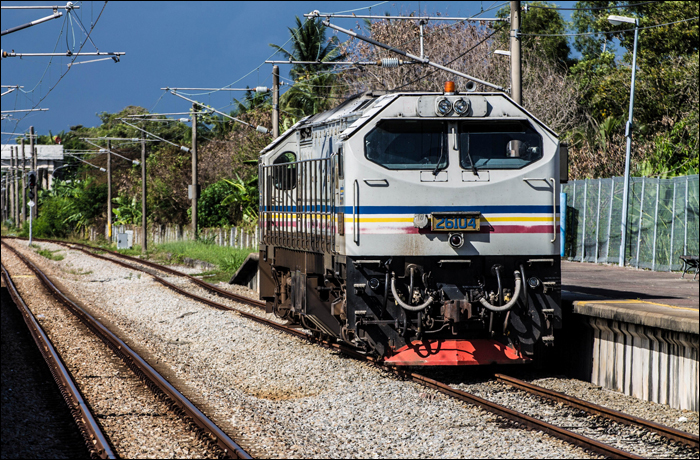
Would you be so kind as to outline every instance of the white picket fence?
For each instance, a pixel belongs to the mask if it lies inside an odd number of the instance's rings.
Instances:
[[[226,246],[238,248],[257,248],[259,238],[257,232],[248,232],[233,226],[232,228],[208,228],[200,229],[199,236],[201,240],[210,241],[214,244],[221,246]],[[148,228],[148,245],[182,241],[190,241],[194,239],[190,226],[172,225],[153,225]],[[113,225],[111,239],[115,244],[119,233],[133,232],[133,244],[141,246],[143,239],[143,230],[141,226],[131,225]],[[81,237],[94,241],[101,238],[106,238],[108,234],[108,226],[103,230],[93,227],[88,228]]]

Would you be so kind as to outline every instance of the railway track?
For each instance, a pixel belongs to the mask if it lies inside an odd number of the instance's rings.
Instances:
[[[601,416],[610,420],[630,426],[642,428],[648,431],[653,432],[669,440],[675,441],[695,449],[700,448],[699,436],[636,417],[586,401],[505,375],[501,374],[495,374],[497,381],[546,399],[561,403],[588,413]]]
[[[153,391],[165,395],[177,412],[196,425],[201,432],[223,452],[224,456],[235,458],[252,458],[249,454],[235,442],[141,357],[124,342],[61,291],[51,279],[36,265],[12,247],[2,242],[3,250],[9,250],[19,258],[37,277],[48,291],[110,348]],[[104,435],[95,431],[90,427],[83,428],[89,433],[89,439],[96,443],[100,435],[104,439]],[[107,455],[109,445],[106,441],[96,451],[102,456]],[[110,448],[109,455],[114,455]],[[8,281],[10,280],[9,274],[6,274]],[[18,293],[15,289],[15,294],[19,297]],[[92,418],[90,414],[84,416]],[[60,362],[60,357],[55,359]]]
[[[410,380],[454,398],[476,406],[503,418],[520,427],[543,432],[551,436],[595,453],[611,458],[643,458],[598,441],[527,415],[417,373],[402,368],[386,367],[376,360],[363,354],[352,348],[336,343],[326,342],[311,334],[278,323],[191,293],[181,287],[167,281],[152,271],[157,270],[173,275],[193,280],[198,285],[221,296],[258,308],[263,308],[263,303],[230,293],[210,285],[192,277],[154,263],[108,251],[110,255],[127,261],[118,260],[94,252],[94,248],[84,245],[44,240],[44,241],[80,250],[88,255],[132,269],[147,273],[160,283],[174,291],[218,309],[233,310],[248,318],[293,335],[341,352],[345,354],[371,363],[395,374],[404,379]],[[148,270],[138,267],[137,264],[144,265],[152,269]],[[678,431],[668,428],[667,433]],[[669,439],[679,440],[669,435]]]
[[[108,458],[117,458],[109,444],[102,430],[82,396],[76,384],[53,345],[35,317],[22,298],[6,268],[2,264],[1,271],[5,284],[15,304],[19,309],[29,330],[53,377],[84,439],[91,457]]]

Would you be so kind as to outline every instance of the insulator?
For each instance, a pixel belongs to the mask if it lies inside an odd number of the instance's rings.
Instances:
[[[399,59],[397,58],[382,58],[381,61],[381,66],[383,67],[390,68],[394,68],[399,66]]]

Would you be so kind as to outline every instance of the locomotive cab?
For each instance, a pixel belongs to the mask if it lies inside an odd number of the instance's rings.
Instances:
[[[559,143],[556,134],[502,93],[369,93],[351,99],[332,110],[302,120],[263,150],[260,160],[260,297],[266,301],[269,311],[312,330],[346,342],[397,365],[450,365],[529,362],[538,343],[552,344],[555,329],[561,328],[560,269],[558,233]]]

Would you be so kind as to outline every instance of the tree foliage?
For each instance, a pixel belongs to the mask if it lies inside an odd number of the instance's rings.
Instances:
[[[632,164],[634,174],[666,177],[681,174],[697,173],[698,169],[698,74],[698,22],[696,20],[639,30],[634,109]],[[590,34],[575,37],[574,46],[584,57],[569,71],[577,82],[581,95],[579,104],[588,122],[575,130],[573,158],[587,158],[598,165],[605,162],[606,150],[597,150],[596,143],[589,141],[601,136],[595,133],[610,116],[617,119],[618,130],[610,134],[624,144],[624,122],[627,118],[630,94],[631,66],[634,43],[634,26],[630,24],[612,25],[607,18],[612,12],[608,9],[589,9],[625,5],[629,2],[577,2],[577,8],[589,8],[572,14],[574,32]],[[614,9],[611,14],[638,18],[641,28],[698,17],[699,3],[687,2],[646,2],[636,6]],[[582,163],[579,168],[583,177],[597,174],[601,167],[591,168]],[[614,53],[613,39],[617,39],[625,53],[619,62]],[[619,165],[612,170],[602,167],[606,174],[623,175],[619,160],[606,163]],[[582,143],[584,136],[590,140]]]
[[[302,23],[298,15],[295,19],[297,27],[289,28],[291,36],[291,51],[284,50],[280,45],[269,44],[286,58],[297,61],[331,62],[339,60],[342,56],[338,51],[338,39],[334,36],[326,40],[327,27],[322,24],[321,18],[309,18]],[[295,80],[305,76],[327,71],[329,66],[321,64],[293,64],[290,73]]]
[[[637,17],[642,28],[698,17],[699,2],[642,2],[634,7],[623,1],[580,1],[569,25],[551,2],[531,2],[521,16],[523,106],[569,142],[572,178],[619,176],[623,174],[625,150],[624,132],[629,103],[634,34],[630,25],[613,26],[607,19],[609,14]],[[699,94],[698,20],[639,30],[632,145],[632,174],[663,177],[698,173]],[[210,111],[198,116],[199,183],[203,189],[199,204],[199,221],[202,226],[253,225],[257,215],[256,163],[260,152],[271,140],[270,136]],[[421,64],[405,63],[399,67],[296,64],[290,72],[294,82],[280,99],[282,132],[301,118],[335,107],[347,97],[366,91],[441,91],[446,80],[454,80],[459,91],[466,87],[467,79]],[[506,22],[430,22],[425,25],[424,53],[432,61],[510,90],[509,59],[493,54],[496,49],[508,49],[510,28]],[[61,236],[70,230],[91,224],[104,225],[106,218],[106,174],[73,158],[66,160],[72,165],[61,169],[53,190],[39,196],[40,216],[36,227],[47,236]],[[172,145],[147,137],[148,222],[188,224],[191,217],[187,186],[192,183],[190,154]],[[336,36],[327,37],[327,29],[318,17],[302,22],[297,16],[288,47],[270,45],[288,59],[308,61],[378,61],[399,55],[356,39],[340,42]],[[116,113],[100,112],[97,127],[71,126],[70,131],[38,136],[37,143],[50,144],[60,141],[66,149],[93,149],[81,138],[112,137],[141,139],[142,133],[119,119],[148,112],[143,107],[129,106]],[[112,158],[115,221],[134,222],[140,219],[141,168],[121,159]],[[358,23],[356,29],[376,40],[415,55],[421,55],[418,19],[402,21],[385,19]],[[229,114],[255,126],[271,126],[271,94],[248,91]],[[177,145],[192,145],[192,128],[184,124],[133,119],[132,123]],[[141,142],[112,142],[112,150],[130,159],[141,159]],[[106,155],[94,154],[82,158],[98,167],[106,167]],[[508,5],[497,13],[501,18],[509,15]],[[563,33],[586,33],[567,40]],[[493,91],[488,86],[477,84],[477,91]],[[580,54],[573,58],[571,46]],[[207,112],[205,106],[193,108]]]

